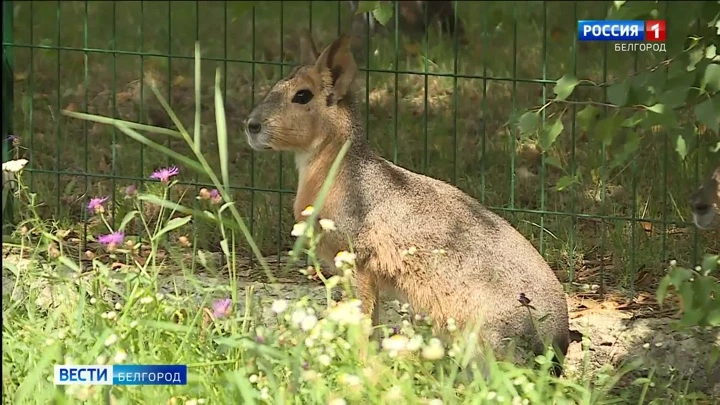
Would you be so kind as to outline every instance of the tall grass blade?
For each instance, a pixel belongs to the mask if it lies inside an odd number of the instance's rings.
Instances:
[[[91,121],[109,125],[117,126],[117,124],[122,124],[134,130],[171,136],[181,139],[183,138],[181,133],[177,131],[165,128],[116,119],[90,114],[78,112],[74,112],[66,110],[62,110],[62,114],[66,116],[83,120]]]
[[[221,72],[219,68],[216,70],[215,89],[215,107],[217,138],[218,148],[222,179],[224,186],[223,194],[228,193],[230,189],[228,165],[227,133],[226,120],[224,105],[220,88],[221,76]]]
[[[194,143],[198,151],[201,151],[201,130],[200,132],[201,124],[201,60],[200,45],[198,40],[195,45],[195,109],[194,134]]]

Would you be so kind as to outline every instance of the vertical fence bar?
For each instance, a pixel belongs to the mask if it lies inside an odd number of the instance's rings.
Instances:
[[[89,55],[87,50],[89,46],[88,40],[89,36],[89,28],[88,23],[89,17],[88,2],[84,1],[83,42],[83,53],[84,69],[83,76],[84,90],[83,94],[84,100],[84,111],[86,114],[90,112],[88,103],[89,99],[89,93],[88,89],[89,83]],[[88,197],[89,183],[90,179],[88,175],[90,171],[89,164],[89,148],[88,121],[83,120],[84,149],[84,196]],[[88,221],[84,221],[84,228],[82,241],[83,245],[82,251],[86,250],[88,227]],[[60,117],[60,112],[58,109],[58,117]],[[88,210],[83,210],[86,214]]]
[[[282,154],[278,154],[278,190],[277,194],[278,204],[278,224],[276,228],[277,248],[277,269],[280,270],[281,266],[281,259],[283,247],[282,243],[283,239],[282,219],[283,195],[283,158]],[[279,56],[280,54],[280,77],[284,77],[284,1],[280,1],[280,17],[279,15],[280,27],[279,33],[280,35],[280,39],[279,43],[280,49]]]
[[[399,49],[399,4],[396,0],[394,3],[394,10],[393,14],[394,20],[394,65],[393,63],[394,87],[393,114],[393,163],[397,163],[398,157],[398,128],[399,96]]]
[[[253,3],[251,17],[252,17],[251,26],[252,33],[251,44],[251,106],[254,106],[255,102],[256,83],[256,65],[255,61],[256,55],[256,5]],[[249,231],[252,237],[255,237],[255,199],[255,151],[250,147],[250,216]],[[252,264],[255,260],[254,255],[250,254],[250,263]]]
[[[34,117],[33,98],[30,96],[30,107],[28,113],[29,114],[26,129],[24,127],[23,138],[26,134],[29,138],[29,162],[27,166],[34,167],[35,147],[35,140],[34,131],[31,130],[34,124]],[[31,73],[29,76],[29,93],[34,95],[35,83],[34,65],[35,49],[30,49],[30,69]],[[30,43],[34,46],[34,2],[30,2]],[[30,170],[30,188],[34,190],[35,180],[35,174]],[[13,16],[14,12],[9,12],[8,15]],[[10,26],[11,30],[15,28]],[[57,54],[59,58],[59,52]]]
[[[637,219],[638,211],[637,202],[638,198],[637,181],[637,151],[636,154],[632,159],[631,164],[632,192],[632,201],[631,226],[630,279],[630,285],[629,287],[631,296],[633,296],[635,292],[635,281],[637,274],[636,254],[637,244],[637,229],[640,224]],[[633,75],[637,74],[639,70],[639,53],[635,53],[633,71]]]
[[[2,124],[2,163],[11,159],[11,151],[13,147],[13,141],[10,137],[13,127],[12,119],[14,102],[14,62],[13,58],[14,50],[11,46],[3,46],[3,70],[2,85],[3,89]],[[14,9],[12,1],[3,2],[3,42],[14,44],[14,37],[13,33],[14,25]],[[9,225],[13,223],[13,197],[12,193],[5,194],[4,183],[3,185],[2,228],[3,234],[10,231]],[[31,71],[30,76],[32,79],[32,57],[31,60]],[[32,24],[31,26],[31,36],[32,34]]]
[[[116,98],[117,72],[116,68],[117,62],[117,41],[116,37],[117,33],[116,25],[117,13],[117,3],[112,1],[112,16],[111,31],[112,37],[111,41],[112,59],[111,98],[112,117],[117,120],[116,105]],[[111,201],[113,202],[112,219],[112,224],[114,230],[117,223],[117,181],[116,176],[117,150],[118,146],[117,139],[117,128],[111,125],[112,136],[111,159],[111,176],[112,194]]]
[[[424,83],[423,115],[423,173],[428,175],[429,163],[428,138],[428,97],[429,77],[428,73],[429,69],[429,36],[428,5],[425,3],[423,22],[425,28],[424,33],[424,56],[423,61]]]
[[[56,44],[58,48],[56,52],[57,56],[56,61],[56,72],[57,76],[56,95],[55,111],[59,113],[61,109],[60,106],[61,86],[60,87],[61,79],[60,71],[61,69],[61,53],[60,49],[61,45],[61,0],[56,1],[57,11],[56,19],[57,23],[56,32]],[[61,143],[60,136],[60,119],[56,119],[54,124],[55,140],[56,140],[55,151],[56,199],[56,217],[60,218],[60,157],[61,153],[60,148]],[[31,101],[31,109],[33,107]],[[31,128],[29,132],[33,132]],[[83,234],[83,240],[85,235]]]
[[[145,20],[144,15],[144,1],[140,1],[140,80],[140,91],[138,117],[139,123],[144,123],[144,101],[145,97],[144,64],[145,39],[144,24]],[[140,162],[139,173],[140,183],[137,190],[144,190],[145,186],[144,177],[144,144],[140,144]],[[138,242],[141,243],[143,235],[143,227],[140,225],[138,233]],[[142,208],[143,203],[141,200],[139,203]],[[149,237],[152,235],[146,235]]]
[[[607,209],[606,196],[607,166],[605,159],[607,152],[604,141],[601,147],[602,161],[600,169],[600,181],[601,185],[600,196],[601,203],[600,212],[603,217],[601,224],[600,254],[599,285],[600,298],[603,298],[605,293],[605,259],[604,261],[605,251],[606,229],[607,221],[605,218]],[[609,44],[603,43],[603,104],[604,117],[607,117],[608,107],[607,83],[608,77],[607,67],[608,59],[608,48]]]
[[[575,273],[575,240],[578,220],[576,213],[576,184],[570,188],[570,200],[571,222],[569,240],[569,248],[570,252],[569,259],[568,280],[570,284],[574,281]],[[570,175],[574,181],[576,174],[576,120],[577,104],[571,104],[570,109],[572,115],[571,128],[571,147],[570,170]],[[577,36],[573,34],[572,47],[572,69],[574,77],[577,77]],[[573,3],[573,22],[578,21],[578,4],[576,0]]]
[[[488,63],[487,54],[487,44],[489,36],[488,19],[488,13],[483,13],[482,46],[481,46],[483,69],[482,102],[481,106],[482,112],[482,121],[481,125],[482,129],[481,154],[480,159],[481,181],[481,203],[485,204],[486,190],[486,172],[485,168],[487,144],[487,122],[488,118],[487,111],[488,70],[487,67]]]
[[[544,255],[545,246],[544,242],[545,226],[544,228],[545,210],[545,184],[546,166],[545,159],[547,150],[541,154],[540,169],[540,218],[539,249],[540,253]],[[547,79],[547,44],[548,40],[547,35],[547,2],[543,0],[542,5],[542,77],[543,81],[542,88],[542,102],[544,105],[548,97],[547,92],[547,86],[545,82]],[[542,116],[543,128],[546,124],[546,109],[542,109]]]
[[[517,20],[517,1],[513,1],[513,24],[512,28],[513,34],[512,56],[513,54],[512,67],[512,85],[511,98],[512,112],[515,112],[517,107],[516,103],[517,89]],[[510,133],[510,157],[511,161],[510,182],[510,207],[511,209],[515,208],[515,137],[512,130]]]
[[[453,163],[452,184],[457,186],[457,171],[458,173],[457,151],[458,141],[457,143],[458,121],[458,54],[457,13],[454,13],[453,46],[453,99],[452,103],[453,107],[453,151],[452,155]],[[454,1],[455,10],[458,2]]]

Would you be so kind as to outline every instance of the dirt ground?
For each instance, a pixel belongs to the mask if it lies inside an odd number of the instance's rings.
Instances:
[[[720,362],[710,365],[713,350],[720,350],[720,330],[693,328],[678,330],[673,312],[654,309],[650,306],[624,304],[612,299],[600,300],[587,293],[568,296],[572,342],[566,357],[565,374],[569,377],[595,376],[598,370],[609,368],[618,370],[627,361],[644,360],[643,366],[622,378],[619,384],[620,389],[639,377],[647,377],[654,368],[654,380],[659,382],[652,390],[682,392],[700,391],[720,399]],[[326,291],[320,282],[311,280],[295,270],[276,275],[276,282],[269,282],[250,268],[238,269],[238,294],[242,296],[248,287],[252,287],[256,307],[261,308],[261,322],[270,327],[276,321],[270,307],[275,299],[295,300],[307,295],[322,303],[326,303]],[[3,301],[25,299],[27,288],[13,289],[15,284],[13,274],[5,268],[5,263],[13,263],[20,269],[27,267],[30,261],[4,251],[3,268]],[[397,324],[409,315],[396,300],[386,299],[382,302],[381,323]],[[73,297],[59,297],[51,283],[35,286],[42,291],[34,301],[37,306],[47,308],[57,305],[59,299],[68,299]],[[183,275],[165,273],[162,285],[168,294],[178,291],[190,291],[192,286]],[[195,276],[204,285],[228,285],[227,277],[213,276],[206,272],[198,272]],[[583,337],[588,349],[583,350]],[[333,300],[340,295],[333,294]],[[239,305],[244,306],[242,298]]]

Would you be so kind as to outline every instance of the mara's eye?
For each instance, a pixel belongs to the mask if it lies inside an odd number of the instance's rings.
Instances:
[[[309,90],[299,90],[294,96],[292,100],[293,103],[306,104],[310,101],[312,100],[313,96],[312,92]]]

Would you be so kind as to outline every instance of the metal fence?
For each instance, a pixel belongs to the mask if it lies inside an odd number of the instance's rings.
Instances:
[[[619,55],[606,45],[578,43],[575,28],[579,19],[603,19],[611,2],[456,2],[458,21],[463,24],[464,42],[436,27],[412,35],[395,28],[371,33],[368,27],[353,47],[361,70],[358,79],[365,92],[365,124],[370,142],[383,156],[407,168],[453,183],[508,219],[537,246],[565,281],[640,289],[662,273],[664,261],[671,257],[695,262],[702,247],[718,250],[719,243],[687,226],[686,202],[711,158],[699,152],[680,163],[667,137],[661,143],[640,141],[637,150],[616,166],[610,161],[621,152],[598,145],[576,121],[577,105],[570,105],[564,130],[548,153],[539,153],[536,139],[521,138],[509,119],[552,98],[552,86],[565,72],[596,83],[607,83],[662,61],[662,54]],[[42,213],[68,229],[78,222],[82,233],[93,232],[83,207],[90,197],[108,194],[116,204],[114,220],[117,224],[127,208],[122,192],[127,185],[143,186],[151,170],[174,163],[105,126],[67,119],[58,113],[63,109],[83,111],[164,126],[172,125],[145,84],[150,79],[163,88],[174,110],[186,124],[193,120],[193,52],[196,39],[203,53],[203,150],[215,151],[212,94],[215,67],[222,67],[230,143],[234,199],[246,214],[259,247],[268,255],[282,255],[291,243],[292,197],[298,176],[288,156],[253,152],[246,144],[240,123],[255,101],[297,61],[298,31],[309,26],[319,47],[352,28],[352,13],[348,2],[142,2],[20,1],[3,3],[4,88],[15,92],[3,93],[3,133],[17,137],[3,145],[3,159],[26,157],[29,186],[38,195]],[[183,198],[192,200],[206,180],[181,168]],[[606,95],[602,85],[578,88],[578,99],[605,101]],[[217,238],[209,232],[197,242],[212,250]],[[179,153],[191,153],[174,139],[162,140]],[[658,8],[670,20],[677,1]],[[397,28],[403,13],[396,1],[392,20]]]

